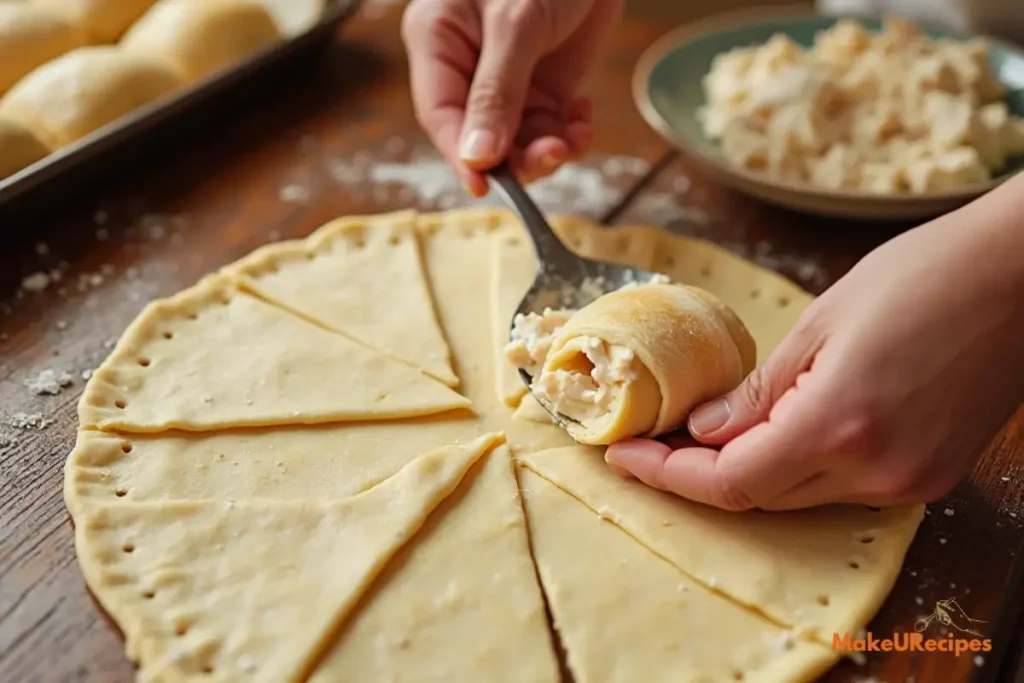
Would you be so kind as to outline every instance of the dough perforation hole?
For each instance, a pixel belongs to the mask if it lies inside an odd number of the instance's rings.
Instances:
[[[141,594],[141,598],[148,600],[154,599],[157,593],[153,590],[144,590]]]
[[[173,332],[169,331],[164,331],[162,334],[163,339],[167,340],[171,340],[174,336]]]
[[[860,566],[859,562],[852,560],[848,562],[848,566],[852,569],[856,570],[860,568]]]
[[[366,243],[365,236],[362,234],[354,234],[351,240],[351,245],[356,249],[361,249],[365,247]]]
[[[732,679],[735,681],[742,681],[745,679],[745,675],[743,671],[737,670],[732,673]]]
[[[872,511],[873,512],[882,512],[882,507],[868,506],[868,510]]]
[[[751,299],[759,299],[761,295],[761,291],[760,290],[755,288],[750,291],[750,295]]]
[[[219,304],[226,306],[230,305],[232,298],[228,293],[222,293],[218,298]]]
[[[130,554],[135,551],[135,545],[131,542],[125,542],[122,547],[123,552]]]
[[[138,361],[138,365],[142,367],[149,367],[151,364],[151,360],[148,358],[139,358]]]
[[[830,605],[830,600],[829,596],[825,595],[819,595],[816,599],[817,603],[822,606],[826,607]]]
[[[712,269],[710,265],[706,265],[701,268],[700,273],[702,277],[706,278],[710,277],[712,273]]]
[[[202,666],[201,672],[208,675],[214,673],[214,668],[212,664],[207,663]]]
[[[120,488],[115,488],[115,496],[120,497],[125,497],[128,493],[127,489],[118,487]]]
[[[388,392],[380,392],[375,396],[375,401],[381,402],[386,400],[390,397]]]
[[[197,319],[198,318],[198,314],[194,311],[190,311],[185,314],[185,318],[193,321]]]
[[[666,254],[666,255],[662,257],[663,266],[666,268],[673,268],[676,264],[676,260],[674,256]]]
[[[264,264],[263,270],[263,274],[274,274],[278,272],[279,266],[276,260],[272,259],[268,259]]]
[[[521,240],[517,237],[508,237],[505,241],[505,245],[512,247],[516,247],[521,244]]]
[[[124,441],[121,445],[121,451],[126,454],[132,453],[133,448],[133,444],[129,441]]]
[[[116,408],[123,410],[126,408],[127,404],[123,399],[117,399],[114,404]]]
[[[175,635],[180,636],[186,635],[189,629],[189,624],[183,620],[177,620],[174,624],[173,628]]]
[[[869,544],[874,542],[875,538],[873,535],[865,535],[860,538],[860,542],[863,544]]]
[[[790,298],[786,296],[782,296],[777,299],[777,305],[781,308],[787,307],[790,303]]]
[[[401,238],[396,235],[390,235],[386,243],[390,246],[398,246],[401,242]]]
[[[616,243],[616,249],[621,252],[628,252],[630,248],[631,244],[631,238],[628,236],[619,237]]]

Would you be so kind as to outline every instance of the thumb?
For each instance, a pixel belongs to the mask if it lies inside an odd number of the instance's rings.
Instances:
[[[459,150],[460,159],[473,169],[484,170],[502,162],[510,150],[521,121],[533,72],[543,53],[542,37],[547,33],[542,12],[538,10],[538,3],[500,1],[486,4],[481,52],[467,98]]]
[[[767,419],[772,408],[782,395],[796,384],[797,377],[809,368],[822,343],[822,336],[812,326],[802,319],[765,362],[757,367],[734,389],[727,394],[697,407],[691,412],[688,422],[689,431],[695,439],[706,445],[722,445]]]

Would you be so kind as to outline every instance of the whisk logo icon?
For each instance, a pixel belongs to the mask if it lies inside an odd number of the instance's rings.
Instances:
[[[934,623],[954,629],[963,633],[974,635],[980,637],[984,635],[978,626],[987,622],[970,618],[959,605],[954,597],[937,601],[934,611],[928,617],[923,617],[916,622],[915,627],[916,632],[923,632]]]
[[[938,652],[951,653],[957,656],[967,653],[989,652],[993,649],[991,639],[984,637],[982,625],[987,622],[969,617],[953,597],[937,601],[933,613],[915,621],[915,632],[900,632],[887,637],[878,637],[870,632],[833,634],[833,650],[849,653],[880,652]],[[924,633],[930,629],[939,633]]]

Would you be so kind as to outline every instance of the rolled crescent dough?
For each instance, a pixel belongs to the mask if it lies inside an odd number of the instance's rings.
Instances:
[[[58,13],[46,8],[27,3],[9,2],[0,4],[0,94],[4,93],[19,80],[38,66],[86,42],[84,32]]]
[[[604,295],[574,314],[556,334],[539,376],[534,378],[534,391],[558,410],[574,420],[569,427],[570,434],[580,443],[605,444],[640,435],[656,436],[678,428],[695,405],[730,391],[753,369],[756,359],[755,342],[737,316],[711,293],[691,286],[668,284],[645,284],[626,288]],[[571,391],[583,391],[583,396],[566,397]]]
[[[6,177],[47,156],[51,152],[35,135],[17,123],[0,118],[0,179]]]
[[[41,66],[16,84],[0,101],[0,116],[17,122],[33,132],[44,144],[55,150],[67,145],[132,111],[178,88],[181,82],[168,70],[153,62],[128,54],[113,46],[89,46],[75,49]]]
[[[36,5],[59,12],[74,24],[86,32],[91,43],[98,44],[113,43],[153,4],[154,0],[28,0]]]
[[[269,13],[263,6],[252,0],[160,0],[127,31],[120,44],[125,51],[158,61],[174,71],[186,83],[193,83],[229,67],[261,49],[280,41],[281,35]]]

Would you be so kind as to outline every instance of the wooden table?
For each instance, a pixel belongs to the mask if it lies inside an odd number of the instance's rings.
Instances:
[[[11,441],[0,448],[0,680],[9,683],[122,682],[134,677],[118,637],[88,595],[76,563],[70,523],[61,498],[62,464],[74,441],[75,409],[84,371],[97,366],[119,334],[149,299],[176,293],[210,271],[273,239],[305,235],[332,217],[418,205],[426,209],[461,201],[435,168],[421,161],[406,186],[372,182],[409,169],[398,164],[430,151],[413,118],[396,7],[378,9],[354,21],[323,59],[265,85],[262,90],[160,143],[159,151],[95,180],[81,198],[67,204],[58,196],[46,217],[23,216],[0,250],[0,433]],[[639,118],[629,96],[629,75],[640,52],[664,31],[697,12],[687,3],[634,2],[594,71],[590,89],[598,111],[596,148],[585,179],[600,190],[565,202],[580,211],[614,223],[649,222],[714,241],[780,271],[817,294],[898,229],[848,225],[777,211],[717,186],[663,143]],[[955,597],[970,617],[986,620],[996,648],[979,667],[971,658],[936,654],[869,657],[867,665],[841,664],[827,681],[946,682],[993,681],[1004,659],[1003,680],[1012,680],[1015,616],[1020,610],[1018,553],[1024,538],[1016,513],[1024,513],[1024,421],[1019,414],[985,453],[972,479],[931,509],[894,592],[871,628],[878,636],[908,630],[942,598]],[[47,368],[69,371],[75,382],[55,396],[35,396],[24,383]],[[18,291],[22,276],[55,268],[62,278],[39,293]],[[42,415],[48,426],[22,429],[10,426],[17,413]],[[750,2],[716,2],[716,9]]]

